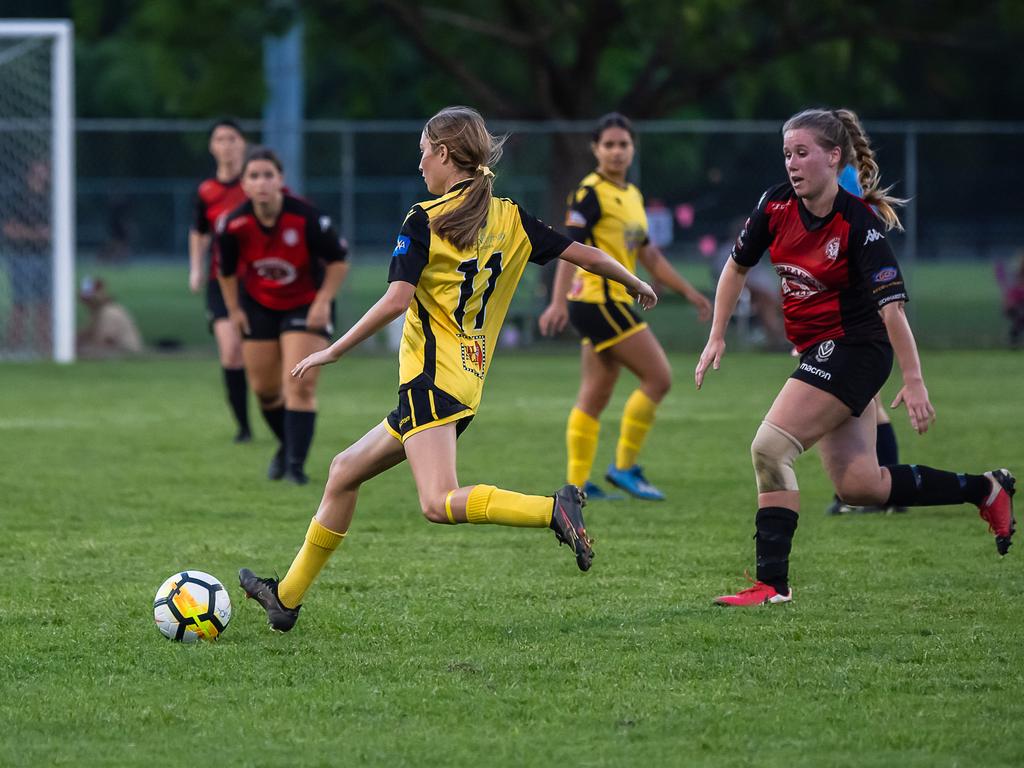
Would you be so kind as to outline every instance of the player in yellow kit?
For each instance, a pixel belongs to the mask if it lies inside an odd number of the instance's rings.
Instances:
[[[400,352],[398,405],[388,417],[333,460],[324,495],[301,548],[284,579],[260,578],[244,567],[239,574],[242,588],[266,610],[271,629],[287,632],[294,625],[303,596],[348,531],[361,484],[408,458],[424,515],[429,521],[444,524],[483,523],[553,529],[558,541],[571,546],[579,569],[589,570],[593,553],[582,515],[583,493],[570,484],[550,496],[527,495],[482,484],[460,486],[456,476],[456,440],[477,411],[503,319],[527,262],[543,264],[556,257],[620,283],[647,309],[657,302],[652,288],[602,251],[572,241],[547,227],[512,201],[492,196],[493,173],[490,169],[500,157],[503,140],[490,135],[479,113],[466,107],[449,107],[428,120],[420,140],[420,169],[429,192],[439,198],[413,206],[404,223],[392,256],[387,292],[339,341],[299,362],[291,373],[300,377],[311,368],[333,362],[404,312],[405,322]]]
[[[567,423],[568,482],[583,488],[590,499],[613,498],[589,479],[598,444],[599,418],[610,399],[623,366],[639,378],[639,385],[628,398],[622,417],[615,458],[606,472],[606,480],[640,500],[663,500],[663,493],[648,481],[636,460],[654,419],[655,411],[671,386],[671,372],[665,352],[651,330],[630,308],[631,300],[621,285],[561,262],[558,268],[549,306],[540,317],[540,329],[545,336],[562,331],[568,320],[582,337],[580,389]],[[640,262],[660,283],[682,295],[696,307],[701,322],[710,319],[711,303],[675,270],[649,238],[643,198],[638,188],[626,179],[634,154],[634,130],[628,118],[613,112],[599,119],[591,144],[598,169],[584,178],[570,199],[565,225],[571,238],[605,250],[633,274]]]

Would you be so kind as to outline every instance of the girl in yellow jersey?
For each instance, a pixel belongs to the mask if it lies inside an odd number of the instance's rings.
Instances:
[[[570,321],[582,338],[581,385],[567,424],[568,482],[583,488],[590,499],[613,498],[589,479],[598,444],[599,419],[610,398],[623,365],[639,378],[639,387],[629,396],[623,413],[615,460],[607,469],[606,480],[637,498],[662,501],[664,494],[647,480],[636,460],[654,418],[655,410],[671,386],[671,371],[664,351],[649,327],[630,309],[630,299],[623,287],[598,275],[574,269],[570,263],[559,263],[550,303],[539,319],[543,335],[559,333]],[[584,178],[569,201],[566,225],[571,238],[606,251],[633,274],[638,261],[661,283],[672,289],[694,304],[702,323],[710,318],[712,304],[674,269],[656,246],[649,242],[643,198],[637,187],[626,180],[634,155],[634,130],[629,120],[616,112],[600,118],[591,143],[598,169]]]
[[[285,632],[294,625],[303,596],[349,528],[361,483],[408,459],[417,486],[422,512],[429,521],[443,524],[484,523],[553,529],[559,542],[570,544],[580,570],[589,570],[593,554],[582,516],[583,493],[569,484],[550,496],[527,495],[486,485],[460,485],[456,476],[456,440],[475,414],[507,309],[527,262],[543,264],[557,257],[620,284],[647,309],[657,302],[652,288],[606,254],[558,234],[511,201],[492,196],[493,166],[500,157],[503,140],[490,135],[479,113],[466,107],[449,107],[428,120],[420,140],[420,169],[429,192],[439,198],[412,206],[393,252],[387,292],[340,340],[298,363],[291,373],[299,378],[313,367],[331,363],[405,312],[405,320],[400,355],[398,406],[386,419],[334,459],[320,506],[308,529],[304,543],[283,580],[260,578],[244,567],[239,574],[241,585],[266,611],[270,628]]]

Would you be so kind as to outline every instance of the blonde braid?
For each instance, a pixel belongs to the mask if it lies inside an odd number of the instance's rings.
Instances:
[[[855,113],[847,109],[832,110],[832,114],[841,122],[849,138],[849,145],[843,148],[843,160],[855,164],[864,201],[875,207],[887,230],[896,229],[902,232],[903,228],[895,207],[904,205],[908,200],[889,195],[892,187],[880,188],[880,170],[871,147],[869,138]]]

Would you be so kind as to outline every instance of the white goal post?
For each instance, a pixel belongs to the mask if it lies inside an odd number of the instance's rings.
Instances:
[[[75,360],[75,242],[73,24],[67,20],[0,20],[0,170],[7,181],[0,195],[0,251],[7,271],[4,332],[0,339],[0,359],[29,359],[48,356],[61,363]],[[35,280],[36,285],[18,283]]]

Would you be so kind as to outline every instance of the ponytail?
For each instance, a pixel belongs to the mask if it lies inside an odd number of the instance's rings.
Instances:
[[[904,205],[907,201],[889,194],[892,187],[880,188],[880,170],[868,137],[855,113],[847,109],[828,110],[820,109],[808,109],[792,117],[783,125],[783,133],[797,129],[809,129],[816,133],[818,144],[828,151],[838,146],[841,150],[840,164],[844,166],[851,164],[856,168],[864,202],[874,207],[887,230],[896,229],[902,232],[903,228],[895,208]]]
[[[458,250],[467,250],[474,245],[481,229],[486,225],[493,191],[494,174],[491,169],[501,158],[505,136],[498,137],[490,135],[483,120],[477,111],[467,107],[447,107],[427,122],[424,132],[434,151],[443,144],[447,149],[449,157],[454,165],[471,176],[469,184],[460,195],[461,201],[456,208],[431,220],[431,229],[439,236],[447,240]]]

